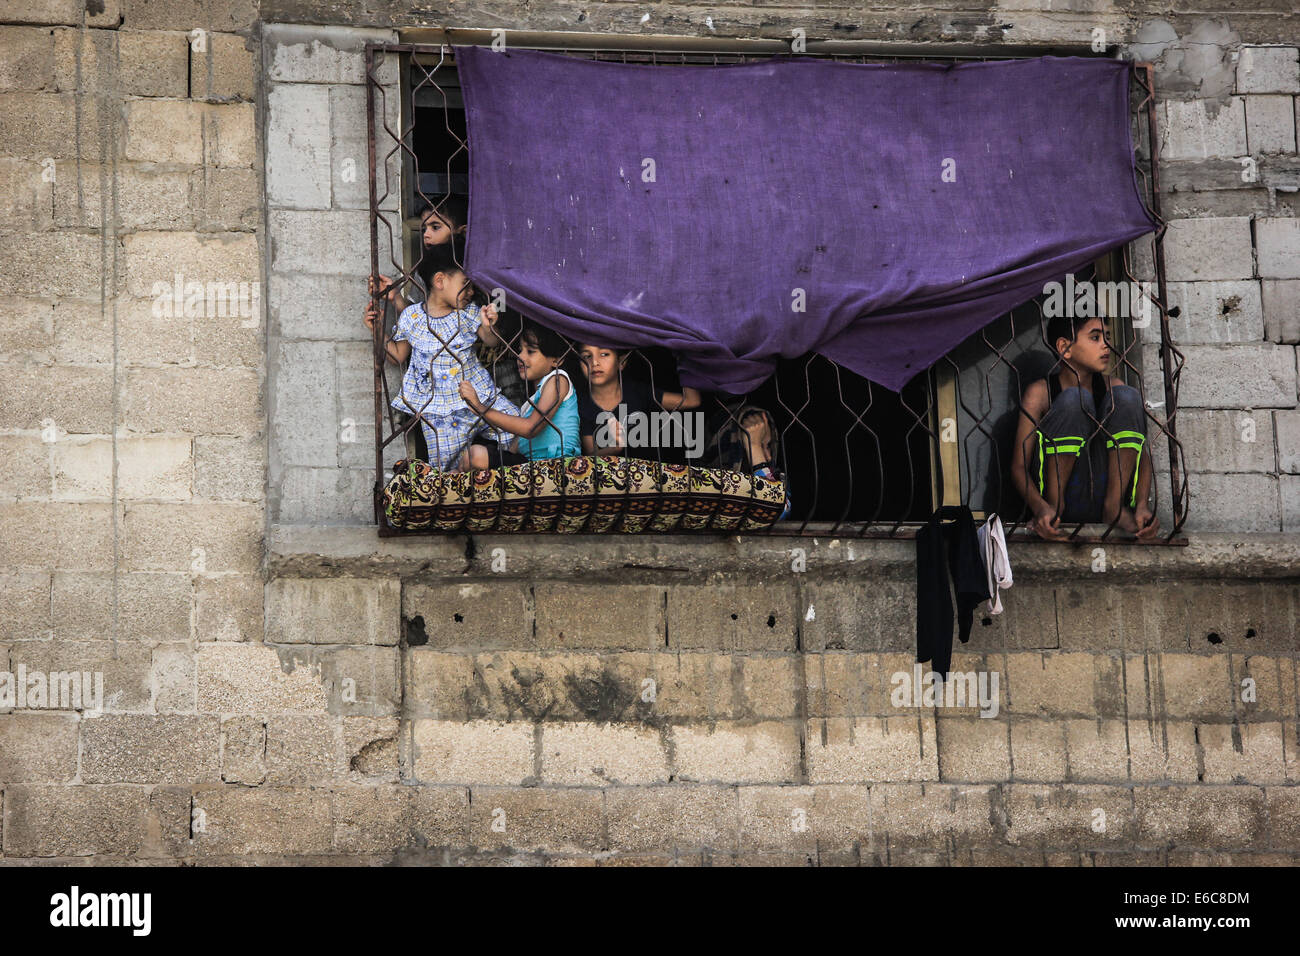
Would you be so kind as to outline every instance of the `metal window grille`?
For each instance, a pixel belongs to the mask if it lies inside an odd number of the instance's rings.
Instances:
[[[704,410],[711,429],[741,426],[736,413],[750,405],[768,411],[779,435],[776,456],[793,504],[789,519],[754,533],[909,538],[938,505],[967,504],[978,514],[997,512],[1009,534],[1037,541],[1027,530],[1029,511],[1010,478],[1013,441],[1007,441],[1007,415],[1016,420],[1022,389],[1041,374],[1030,374],[1024,361],[1029,354],[1050,355],[1042,296],[985,327],[896,395],[816,355],[781,362],[775,375],[756,392],[743,396],[704,395]],[[416,208],[440,208],[451,196],[467,194],[469,152],[452,47],[444,43],[369,44],[366,49],[372,272],[389,277],[403,289],[413,289],[423,249]],[[1177,396],[1183,360],[1170,334],[1162,241],[1166,226],[1160,214],[1153,66],[1138,62],[1132,72],[1131,103],[1138,166],[1145,202],[1160,226],[1152,240],[1153,289],[1142,292],[1155,309],[1155,329],[1139,340],[1127,314],[1108,315],[1106,336],[1114,359],[1113,374],[1140,391],[1146,422],[1145,452],[1153,456],[1152,498],[1163,527],[1152,543],[1179,544],[1188,506],[1186,463],[1176,433]],[[374,331],[376,515],[381,535],[410,534],[387,524],[379,499],[387,470],[397,458],[417,457],[424,443],[417,418],[402,416],[390,405],[402,375],[385,357],[383,332],[396,318],[380,291],[371,298],[384,312]],[[544,39],[515,46],[628,63],[711,65],[780,56],[780,43],[754,43],[763,53],[655,49],[607,49],[547,44]],[[519,338],[503,318],[505,344],[484,360],[501,390],[520,405],[520,382],[513,381]],[[840,44],[824,43],[808,55],[855,62],[937,61],[1007,59],[1013,56],[946,56],[843,52]],[[671,358],[644,349],[632,352],[626,371],[653,386],[676,387]],[[1096,262],[1081,278],[1137,282],[1128,247]],[[1108,525],[1062,524],[1071,541],[1120,540],[1117,518]],[[1141,348],[1157,349],[1162,380],[1153,386],[1143,382]],[[400,105],[380,75],[395,65],[401,70]],[[1094,434],[1114,438],[1093,415]],[[650,449],[641,456],[666,461],[663,449]],[[1161,506],[1161,483],[1170,491],[1167,506]]]

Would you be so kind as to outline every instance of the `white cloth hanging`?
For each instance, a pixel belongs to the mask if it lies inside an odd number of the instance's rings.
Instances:
[[[985,566],[989,596],[988,606],[990,614],[996,615],[1002,613],[1003,608],[1000,597],[1000,590],[1009,588],[1013,585],[1012,571],[1009,561],[1003,527],[998,515],[994,512],[977,530],[980,548],[980,554]]]

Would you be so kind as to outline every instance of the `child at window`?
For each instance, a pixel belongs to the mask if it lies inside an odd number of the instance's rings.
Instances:
[[[500,411],[495,405],[485,404],[481,397],[484,393],[471,381],[462,381],[459,387],[460,393],[470,409],[479,413],[494,428],[519,436],[513,449],[499,442],[496,451],[477,443],[463,455],[460,464],[462,470],[476,469],[521,463],[525,460],[576,456],[580,454],[577,396],[570,376],[561,366],[569,349],[568,343],[558,334],[533,322],[525,322],[521,335],[517,362],[520,375],[535,390],[520,411],[527,411],[523,416]]]
[[[418,214],[421,221],[422,246],[425,250],[448,245],[458,238],[463,238],[467,221],[467,203],[462,197],[448,196],[436,209],[426,204]],[[388,276],[378,275],[369,278],[369,293],[373,296],[382,292],[399,315],[411,304],[399,292],[403,283],[395,281]]]
[[[476,434],[488,429],[479,415],[464,404],[456,386],[468,385],[492,396],[490,408],[512,417],[519,410],[502,395],[473,350],[476,340],[489,344],[499,341],[494,327],[498,317],[491,305],[480,307],[470,302],[472,291],[463,269],[457,264],[463,258],[463,244],[459,242],[426,249],[418,269],[427,290],[426,301],[403,309],[392,336],[385,339],[387,357],[399,363],[410,360],[399,391],[391,406],[419,418],[427,446],[430,464],[442,470],[453,468]],[[372,302],[366,311],[365,323],[372,331],[381,314],[378,304]],[[512,436],[499,432],[489,436],[505,442]]]
[[[1064,540],[1060,522],[1113,522],[1142,540],[1155,536],[1159,524],[1148,503],[1152,474],[1150,456],[1143,453],[1145,442],[1145,416],[1138,390],[1107,374],[1111,355],[1102,319],[1062,316],[1049,321],[1046,335],[1059,361],[1051,374],[1028,385],[1023,395],[1012,464],[1012,479],[1033,514],[1031,526],[1041,538]]]
[[[616,413],[620,404],[624,405],[629,416],[636,411],[648,415],[659,410],[674,411],[700,408],[701,394],[694,388],[683,388],[681,393],[668,392],[623,374],[630,354],[628,350],[585,343],[579,345],[578,353],[583,372],[588,382],[588,391],[578,395],[581,444],[585,455],[630,455],[641,458],[654,458],[653,450],[627,449],[617,417],[604,417],[607,428],[602,430],[602,412]],[[596,435],[606,432],[614,438],[614,444],[597,446]]]

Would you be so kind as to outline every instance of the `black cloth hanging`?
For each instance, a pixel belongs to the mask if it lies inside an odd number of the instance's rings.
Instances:
[[[967,506],[944,506],[936,510],[929,520],[917,532],[917,663],[932,662],[932,670],[946,676],[951,664],[954,607],[949,584],[951,578],[959,625],[959,638],[963,644],[969,640],[976,605],[990,597],[974,519]]]

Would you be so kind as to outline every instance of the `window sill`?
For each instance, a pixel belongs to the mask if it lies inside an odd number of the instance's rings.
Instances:
[[[803,549],[808,573],[838,576],[879,575],[901,577],[915,574],[915,541],[770,535],[639,535],[633,536],[485,534],[427,535],[380,538],[373,526],[274,525],[269,529],[267,566],[271,576],[428,575],[439,577],[492,577],[494,560],[504,563],[504,577],[582,578],[624,576],[646,571],[683,575],[683,579],[699,583],[701,575],[732,574],[766,576],[791,573],[796,549]],[[1164,579],[1255,579],[1300,577],[1300,535],[1281,533],[1193,533],[1183,547],[1139,545],[1123,540],[1068,543],[1009,541],[1010,559],[1016,579],[1079,578],[1094,575],[1095,549],[1105,548],[1105,582],[1131,580],[1143,583]]]

